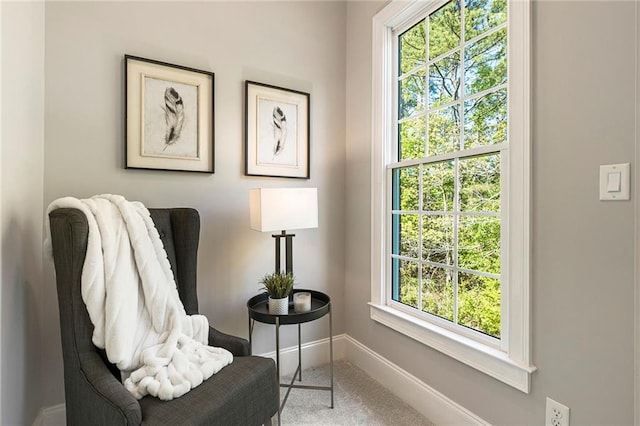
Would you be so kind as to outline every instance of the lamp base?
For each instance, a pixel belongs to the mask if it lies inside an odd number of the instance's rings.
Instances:
[[[285,270],[287,274],[293,274],[292,263],[292,259],[293,251],[292,246],[293,238],[296,234],[287,234],[285,230],[282,230],[280,234],[272,234],[272,236],[275,240],[275,272],[280,274],[281,270],[281,239],[285,237],[285,246],[286,268]]]

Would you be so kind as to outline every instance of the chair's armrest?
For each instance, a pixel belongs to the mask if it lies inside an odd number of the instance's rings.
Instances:
[[[91,394],[82,398],[90,404],[74,407],[75,418],[94,419],[104,420],[104,424],[140,425],[142,421],[142,414],[140,406],[137,400],[111,372],[97,352],[88,352],[80,355],[80,361],[83,375],[86,381],[80,390]],[[86,414],[81,413],[86,410]]]
[[[245,339],[227,334],[221,332],[210,326],[209,331],[209,346],[221,347],[227,349],[235,356],[246,356],[250,355],[249,342]]]

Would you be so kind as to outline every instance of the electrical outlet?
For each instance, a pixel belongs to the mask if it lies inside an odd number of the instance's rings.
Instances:
[[[545,426],[569,426],[570,409],[567,407],[548,397],[546,399],[546,405]]]

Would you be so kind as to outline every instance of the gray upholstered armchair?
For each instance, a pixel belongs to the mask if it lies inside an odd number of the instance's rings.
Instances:
[[[91,339],[93,327],[81,296],[80,279],[85,257],[88,232],[87,218],[79,209],[58,209],[50,212],[51,238],[57,285],[64,367],[67,425],[257,425],[270,422],[271,417],[278,411],[279,389],[274,360],[250,356],[247,340],[210,329],[209,344],[226,348],[234,354],[234,362],[180,398],[165,402],[149,395],[138,401],[126,390],[119,380],[119,371],[106,360],[105,353],[94,346]],[[150,209],[153,220],[164,244],[176,281],[180,297],[188,314],[197,313],[196,270],[200,223],[199,214],[195,209]]]

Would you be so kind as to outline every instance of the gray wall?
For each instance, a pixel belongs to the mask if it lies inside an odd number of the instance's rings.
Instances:
[[[201,212],[202,226],[199,259],[199,298],[201,310],[219,330],[247,337],[246,300],[259,292],[258,278],[273,269],[274,243],[269,233],[259,233],[249,228],[248,189],[263,186],[294,186],[319,187],[319,229],[295,231],[294,268],[300,287],[327,291],[334,299],[334,332],[345,332],[343,319],[345,120],[345,4],[336,2],[178,2],[46,2],[45,118],[46,128],[44,204],[65,195],[81,198],[105,192],[119,193],[131,200],[141,200],[148,206],[193,206]],[[213,175],[123,169],[124,96],[123,91],[123,57],[125,53],[215,72],[215,135],[216,171]],[[311,93],[311,180],[244,177],[244,139],[243,90],[245,78]],[[43,402],[45,406],[63,402],[61,361],[55,289],[51,264],[45,263],[43,294]],[[256,325],[254,352],[261,353],[274,350],[273,326]],[[326,337],[326,322],[303,327],[303,341],[312,341]],[[284,327],[283,346],[294,345],[295,328]]]
[[[598,201],[598,165],[633,161],[635,141],[635,70],[636,2],[559,1],[537,1],[533,8],[533,273],[533,361],[539,370],[534,373],[529,396],[370,320],[368,312],[370,281],[370,204],[371,19],[384,3],[349,2],[347,12],[347,174],[346,305],[351,307],[346,314],[347,333],[471,411],[494,424],[543,424],[546,395],[570,407],[572,424],[633,425],[634,343],[634,201],[609,203]]]
[[[152,206],[187,205],[200,209],[203,221],[199,276],[201,309],[222,330],[246,336],[245,299],[257,292],[256,278],[271,268],[273,251],[271,237],[248,229],[247,189],[259,186],[318,186],[320,198],[320,229],[296,232],[294,264],[302,286],[326,290],[334,297],[336,334],[344,331],[488,421],[497,424],[541,424],[546,395],[571,407],[572,424],[633,424],[633,203],[602,203],[597,200],[597,165],[632,161],[634,150],[634,110],[635,4],[631,2],[571,2],[539,1],[534,4],[534,102],[533,321],[534,373],[531,394],[526,395],[369,320],[370,267],[371,19],[385,2],[313,3],[38,3],[0,3],[2,46],[2,142],[0,156],[2,265],[0,303],[0,424],[30,424],[38,408],[63,402],[62,370],[55,289],[50,261],[42,262],[42,211],[51,200],[66,195],[84,197],[103,192],[119,193]],[[211,176],[122,169],[123,129],[122,56],[125,52],[216,72],[216,174]],[[312,92],[312,178],[310,182],[243,177],[242,83],[246,78]],[[258,326],[256,351],[273,350],[271,330]],[[304,341],[325,337],[324,327],[306,327]],[[290,333],[284,343],[294,343]]]
[[[1,113],[0,176],[1,259],[0,294],[0,425],[31,424],[41,404],[40,390],[41,314],[42,261],[43,159],[44,125],[43,118],[44,84],[44,4],[2,2],[0,6],[1,50],[2,73],[1,78],[2,108]]]

